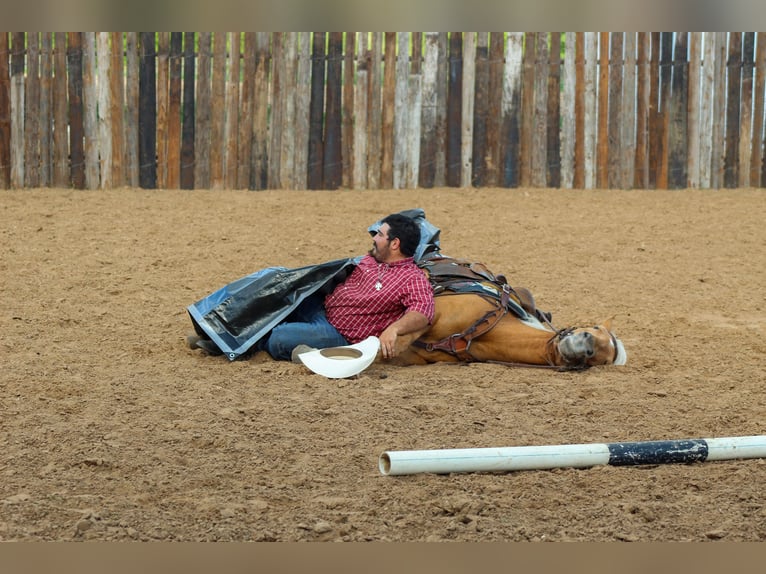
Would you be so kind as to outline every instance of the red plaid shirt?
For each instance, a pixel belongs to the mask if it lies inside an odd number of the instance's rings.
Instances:
[[[325,299],[325,308],[328,321],[352,344],[363,340],[372,335],[379,336],[385,328],[409,311],[416,311],[424,315],[432,322],[434,314],[434,301],[432,287],[422,270],[418,268],[411,257],[391,264],[379,262],[370,255],[365,255],[346,280],[335,288]],[[380,290],[375,288],[379,282]]]

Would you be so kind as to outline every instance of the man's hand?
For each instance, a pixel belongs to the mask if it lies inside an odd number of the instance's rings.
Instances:
[[[397,340],[399,336],[405,335],[426,329],[429,324],[428,318],[424,315],[415,311],[409,311],[399,319],[387,327],[379,336],[381,353],[384,359],[388,359],[396,357],[399,351],[397,348]]]

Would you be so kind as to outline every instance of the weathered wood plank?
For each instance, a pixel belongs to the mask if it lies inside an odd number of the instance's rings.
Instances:
[[[726,129],[723,182],[725,188],[735,188],[738,182],[739,164],[739,158],[738,154],[740,137],[740,104],[742,69],[742,32],[730,32],[729,37],[729,45],[727,67],[727,76]]]
[[[183,101],[182,124],[182,137],[180,161],[180,188],[185,189],[194,189],[195,185],[194,176],[195,154],[195,119],[196,113],[195,90],[195,32],[185,32],[184,36],[183,69]],[[249,165],[249,154],[242,161]],[[246,182],[243,187],[248,187]]]
[[[396,101],[396,50],[397,37],[395,32],[386,32],[384,47],[384,74],[382,90],[382,138],[381,142],[382,148],[381,161],[380,184],[381,188],[390,188],[394,186],[394,132]]]
[[[575,111],[578,93],[575,89],[577,80],[577,41],[575,32],[565,32],[564,37],[564,64],[562,72],[563,87],[560,97],[560,105],[562,121],[561,132],[561,181],[560,186],[565,189],[572,189],[574,180],[574,165],[576,138],[575,133],[576,118],[582,113],[582,109]],[[582,101],[578,104],[582,107]]]
[[[409,33],[399,32],[397,36],[397,49],[395,95],[394,99],[395,103],[393,141],[393,188],[398,189],[406,187],[406,163],[408,158],[407,139],[406,135],[409,118],[408,93],[409,61]]]
[[[651,80],[649,66],[649,60],[651,48],[651,38],[648,32],[639,32],[638,36],[636,118],[636,139],[633,187],[640,189],[646,189],[650,187],[649,172],[649,125]]]
[[[755,128],[752,141],[750,172],[750,185],[754,187],[762,187],[765,183],[762,178],[764,145],[763,127],[764,123],[764,93],[766,89],[766,33],[760,31],[757,35],[757,42],[755,88],[755,100],[753,118]]]
[[[620,115],[621,129],[621,137],[620,150],[621,154],[620,165],[620,188],[625,189],[632,189],[634,181],[636,137],[635,131],[636,127],[636,37],[636,32],[625,32],[624,45],[624,76],[623,91]]]
[[[485,186],[496,187],[501,179],[501,146],[500,142],[502,123],[502,103],[505,38],[505,32],[491,32],[489,42],[489,55],[488,68],[489,72],[488,91],[489,99],[486,132],[486,149],[484,162],[485,176]]]
[[[352,166],[353,170],[350,185],[355,189],[367,189],[367,162],[368,102],[369,84],[368,71],[370,63],[367,47],[367,33],[358,32],[357,37],[357,54],[358,62],[356,70],[356,81],[353,105],[353,156]]]
[[[724,151],[725,136],[724,127],[724,121],[720,120],[725,117],[726,109],[726,54],[727,32],[715,32],[715,59],[713,93],[713,118],[711,164],[711,187],[718,188],[723,187]]]
[[[138,159],[139,147],[138,139],[139,111],[139,69],[138,34],[134,32],[126,32],[126,68],[125,113],[125,170],[126,184],[132,187],[137,187],[139,180],[139,163]]]
[[[100,185],[102,189],[111,189],[113,185],[113,176],[112,165],[113,161],[112,136],[112,110],[109,72],[111,59],[110,32],[98,32],[96,36],[98,58],[97,56],[98,80],[97,88],[98,96],[98,140],[101,178]],[[160,115],[158,109],[158,125],[165,125],[160,120]],[[158,163],[158,167],[164,165],[164,161]],[[158,142],[165,141],[158,137]]]
[[[597,165],[597,186],[602,189],[609,187],[609,94],[609,48],[610,32],[600,32],[599,37],[599,51],[598,122]]]
[[[650,35],[651,50],[650,71],[650,95],[649,124],[649,188],[656,188],[659,169],[662,138],[662,125],[659,104],[660,99],[659,95],[660,85],[659,64],[661,48],[661,34],[653,31]]]
[[[536,34],[532,32],[526,32],[524,42],[522,89],[522,109],[520,141],[520,185],[524,188],[532,184],[532,158],[534,133],[535,77],[536,41]]]
[[[309,115],[311,91],[311,33],[302,31],[299,35],[299,48],[297,68],[295,107],[295,151],[293,180],[296,189],[303,189],[307,188],[309,130],[310,120]]]
[[[298,39],[297,32],[286,32],[283,37],[284,71],[282,82],[283,103],[282,108],[282,132],[280,158],[280,180],[282,189],[295,189],[295,112],[296,82]]]
[[[574,90],[574,158],[572,180],[572,187],[576,189],[585,188],[585,105],[586,101],[585,90],[586,86],[585,67],[586,60],[585,55],[586,50],[585,43],[586,36],[584,32],[576,32],[575,37],[575,65]]]
[[[472,160],[471,168],[472,172],[471,185],[475,187],[483,187],[486,183],[488,162],[486,157],[487,149],[487,131],[489,108],[489,32],[477,32],[476,47],[474,97],[473,129]]]
[[[242,88],[240,102],[237,145],[238,167],[236,189],[248,189],[251,176],[251,163],[253,139],[253,119],[255,100],[256,46],[256,37],[254,32],[244,32],[244,51],[242,57]]]
[[[711,163],[713,127],[715,120],[713,113],[713,101],[715,54],[715,33],[708,32],[704,34],[704,54],[702,60],[700,115],[700,140],[699,163],[699,188],[711,188]]]
[[[9,54],[9,32],[0,32],[0,188],[5,189],[10,188],[11,176],[11,96]]]
[[[660,36],[660,76],[661,80],[660,93],[660,106],[661,122],[659,160],[659,171],[657,177],[657,188],[662,189],[668,189],[669,153],[669,130],[671,98],[672,56],[673,32],[662,32]]]
[[[156,132],[157,123],[156,106],[156,64],[155,33],[149,32],[141,32],[140,39],[139,91],[139,187],[153,189],[157,188],[157,172],[156,155],[157,151]]]
[[[227,34],[223,32],[215,32],[213,38],[212,86],[210,145],[210,187],[215,190],[223,189],[225,185],[225,150],[226,84],[227,54]],[[280,108],[281,97],[274,100],[274,108]],[[274,115],[280,113],[275,110]]]
[[[236,189],[238,181],[238,148],[240,93],[240,66],[241,62],[240,55],[241,40],[239,32],[229,32],[227,36],[229,49],[228,70],[225,86],[225,108],[224,139],[225,143],[224,166],[224,187],[228,189]]]
[[[532,160],[531,164],[532,170],[530,182],[534,187],[542,188],[547,187],[547,165],[548,161],[547,154],[547,101],[548,97],[547,82],[549,67],[548,33],[540,32],[536,34],[536,48],[534,94],[534,114],[535,120],[532,133],[531,152]]]
[[[449,36],[448,32],[438,32],[438,42],[436,94],[437,109],[436,114],[436,141],[438,142],[434,159],[436,165],[434,175],[434,186],[441,187],[446,186],[446,152],[447,130],[447,99],[449,80],[448,48]]]
[[[423,89],[420,152],[419,165],[420,163],[418,186],[422,188],[432,188],[434,184],[436,168],[436,152],[438,144],[436,137],[437,121],[437,93],[439,38],[438,32],[427,32],[425,39],[425,49],[422,84]]]
[[[422,32],[412,32],[412,55],[407,89],[408,111],[409,120],[406,126],[406,147],[405,188],[416,189],[419,177],[420,140],[422,113]]]
[[[546,187],[555,188],[561,188],[561,135],[560,131],[561,115],[560,109],[561,87],[561,32],[552,32],[551,36],[548,62],[547,85],[547,111],[546,116],[547,120],[546,133]]]
[[[123,33],[119,32],[111,32],[110,39],[109,92],[111,130],[112,170],[112,188],[123,187],[125,183],[124,158],[124,143],[125,139],[124,128],[124,60]]]
[[[326,33],[314,31],[312,47],[312,67],[311,90],[310,119],[309,148],[308,162],[309,166],[308,179],[308,189],[321,189],[323,185],[324,143],[323,129],[324,125],[324,115],[325,75]]]
[[[501,184],[505,187],[518,187],[520,183],[520,140],[522,117],[521,103],[522,99],[522,70],[524,34],[520,32],[509,32],[506,42],[502,103],[502,116],[501,151],[502,171]]]
[[[52,78],[53,34],[49,32],[41,33],[40,87],[40,187],[50,187],[52,176],[52,104]]]
[[[210,150],[211,146],[210,133],[212,124],[211,107],[211,64],[212,32],[200,32],[198,36],[198,66],[196,84],[195,122],[195,162],[194,173],[195,189],[208,189],[210,185]],[[265,138],[266,131],[261,132]]]
[[[449,187],[459,187],[461,183],[461,125],[463,70],[463,39],[462,32],[449,32],[449,43],[448,93],[447,108],[447,135],[446,158],[446,182]]]
[[[85,175],[85,189],[98,189],[100,185],[99,137],[98,106],[96,44],[96,32],[83,32],[83,112]]]
[[[381,32],[373,32],[372,35],[368,81],[369,92],[368,97],[367,170],[367,184],[370,189],[377,189],[381,187],[382,112],[381,75],[380,70],[383,52],[382,45],[383,36]]]
[[[285,32],[273,32],[272,37],[272,69],[270,87],[270,96],[271,110],[269,120],[269,134],[268,179],[268,189],[281,189],[282,185],[280,168],[282,157],[282,138],[285,137],[284,131],[284,86],[285,74],[284,70],[285,54],[284,40]]]
[[[687,186],[687,162],[688,118],[687,112],[688,106],[688,64],[687,60],[688,36],[687,32],[676,32],[675,37],[675,51],[673,65],[672,94],[671,93],[668,141],[668,186],[672,189],[680,189]]]
[[[83,189],[85,184],[84,169],[83,128],[82,85],[83,81],[82,68],[82,34],[78,32],[69,32],[67,49],[69,118],[70,185],[77,189]]]
[[[255,97],[253,123],[253,145],[251,167],[250,189],[260,190],[268,188],[268,106],[269,84],[269,71],[271,56],[269,41],[271,35],[267,32],[256,32],[256,62]],[[319,175],[321,183],[321,164],[320,162]],[[321,142],[321,126],[320,128],[320,144]]]
[[[170,36],[169,71],[168,131],[167,160],[167,188],[172,189],[180,189],[181,150],[182,128],[181,116],[182,112],[182,54],[183,34],[179,32],[172,32]]]
[[[169,88],[169,41],[170,37],[168,32],[158,32],[157,63],[157,122],[156,126],[157,134],[157,188],[162,189],[167,189],[168,156],[168,110]]]
[[[700,88],[701,66],[702,33],[698,32],[690,33],[689,44],[688,100],[687,114],[688,120],[687,188],[699,188],[699,182],[700,125]]]
[[[473,121],[475,101],[475,71],[477,40],[475,32],[465,32],[464,37],[463,64],[462,100],[461,123],[461,178],[460,183],[462,187],[470,187],[472,179],[472,162],[471,158],[473,143]]]
[[[599,38],[597,32],[586,32],[584,36],[585,50],[585,101],[584,106],[585,110],[584,143],[584,187],[590,189],[596,186],[597,136],[597,127],[598,123],[597,108],[598,101],[597,96],[597,55]]]
[[[13,32],[11,39],[11,152],[11,187],[17,189],[24,187],[25,180],[24,143],[25,131],[24,127],[25,121],[24,107],[25,99],[25,32]]]
[[[68,187],[70,183],[69,158],[69,116],[68,111],[67,34],[63,32],[55,32],[54,37],[54,50],[53,119],[54,123],[53,140],[53,187]],[[10,156],[7,164],[4,159],[1,164],[10,167]],[[10,118],[10,114],[4,117]]]
[[[346,31],[343,58],[342,118],[341,132],[342,150],[342,169],[341,186],[348,189],[352,186],[355,156],[354,149],[354,94],[355,87],[356,33]]]
[[[342,116],[342,68],[343,32],[332,32],[329,34],[326,97],[326,115],[324,145],[323,188],[330,190],[338,189],[342,183],[342,130],[341,126]]]
[[[38,32],[27,32],[27,67],[25,80],[24,125],[24,142],[25,186],[33,188],[39,187],[40,179],[40,151],[39,147],[40,135],[40,111],[39,107],[40,99],[39,64],[40,51],[39,44],[40,38]]]
[[[738,175],[737,186],[741,188],[750,187],[750,173],[752,137],[753,97],[753,81],[755,38],[755,32],[745,32],[743,40],[741,92],[740,103],[740,131],[738,155]]]

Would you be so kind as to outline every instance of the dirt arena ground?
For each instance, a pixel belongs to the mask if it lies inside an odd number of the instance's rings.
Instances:
[[[45,541],[761,541],[766,539],[766,460],[443,475],[382,476],[377,457],[386,450],[535,445],[766,435],[766,230],[766,197],[762,190],[675,191],[437,190],[409,191],[270,192],[33,190],[0,192],[0,540]],[[185,307],[227,283],[269,265],[295,267],[364,253],[371,244],[365,228],[387,213],[419,206],[441,231],[442,253],[481,261],[516,285],[529,287],[559,327],[611,317],[629,353],[628,365],[565,373],[484,364],[395,367],[375,364],[356,378],[330,381],[299,366],[258,355],[236,363],[187,349],[184,337],[193,330]]]

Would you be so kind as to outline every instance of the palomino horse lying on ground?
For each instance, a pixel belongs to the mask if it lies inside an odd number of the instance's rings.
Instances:
[[[510,287],[503,276],[496,276],[481,264],[438,256],[421,264],[434,286],[436,307],[433,324],[425,330],[411,335],[401,342],[404,349],[391,363],[402,365],[424,364],[445,361],[465,361],[492,362],[520,366],[544,366],[562,370],[587,368],[598,365],[624,365],[627,357],[623,344],[612,332],[610,319],[600,325],[558,330],[551,325],[549,314],[536,309],[534,299],[527,289]]]

